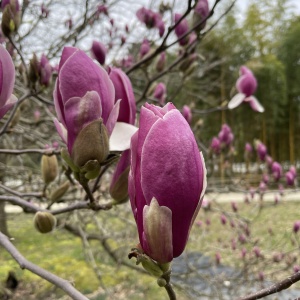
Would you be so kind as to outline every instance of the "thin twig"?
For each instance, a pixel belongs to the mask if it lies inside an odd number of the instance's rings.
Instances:
[[[45,208],[41,207],[24,200],[19,197],[15,196],[11,196],[1,195],[0,197],[0,201],[6,201],[24,208],[27,208],[29,211],[34,213],[39,211],[48,212],[54,215],[56,215],[81,209],[91,209],[90,205],[88,202],[84,202],[82,201],[74,203],[62,208],[54,210],[49,210]],[[96,211],[101,210],[107,210],[111,208],[113,203],[109,202],[105,204],[100,204],[98,203],[94,205],[92,209]]]
[[[240,298],[237,299],[240,300],[255,300],[260,299],[269,295],[277,293],[283,290],[287,289],[292,285],[297,282],[300,281],[300,272],[298,272],[293,275],[279,282],[274,284],[271,286],[261,290],[253,294]]]
[[[13,149],[0,149],[0,153],[5,154],[19,155],[23,154],[32,153],[37,153],[49,156],[56,155],[60,155],[61,150],[49,149],[23,149],[19,150]]]
[[[72,299],[77,300],[90,300],[77,290],[74,287],[70,282],[57,276],[42,268],[36,265],[24,258],[21,254],[10,241],[8,237],[1,232],[0,233],[0,243],[11,255],[17,262],[22,269],[26,269],[37,275],[65,291]]]

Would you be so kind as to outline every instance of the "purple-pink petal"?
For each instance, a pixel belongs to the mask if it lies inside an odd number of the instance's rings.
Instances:
[[[199,197],[202,189],[202,184],[199,180],[203,175],[203,171],[198,168],[201,162],[199,151],[192,132],[180,112],[176,110],[172,110],[162,118],[159,118],[152,127],[148,134],[143,146],[141,158],[141,178],[142,188],[147,203],[150,204],[151,199],[154,197],[158,200],[159,205],[171,208],[173,219],[173,245],[174,257],[181,254],[185,246],[187,240],[192,217],[199,201]],[[189,205],[184,205],[183,200]],[[171,154],[169,149],[172,149]]]
[[[248,97],[251,96],[255,92],[257,87],[257,83],[256,79],[252,73],[248,72],[243,75],[238,79],[236,84],[237,90],[241,93],[245,94],[247,98]]]
[[[98,93],[102,102],[102,117],[105,125],[107,121],[114,104],[114,88],[112,83],[108,76],[107,72],[100,66],[95,64],[83,51],[77,50],[68,58],[62,66],[59,73],[59,89],[61,96],[62,102],[65,103],[72,97],[84,97],[87,91],[94,91]]]
[[[0,108],[4,106],[11,96],[13,91],[15,80],[15,70],[13,62],[11,57],[7,50],[1,45],[0,46]]]
[[[136,116],[136,104],[132,86],[130,81],[128,77],[121,69],[115,68],[111,68],[109,72],[109,76],[114,86],[115,90],[115,100],[121,99],[120,108],[118,119],[119,122],[123,122],[128,123],[134,125]]]
[[[104,65],[106,56],[107,50],[104,44],[100,42],[96,41],[93,41],[91,49],[91,52],[94,58],[102,65]]]
[[[65,104],[64,109],[65,114],[66,128],[68,132],[68,147],[69,153],[72,153],[72,148],[77,136],[82,129],[87,125],[93,121],[101,118],[102,110],[100,98],[97,92],[93,91],[86,93],[83,98],[77,97],[73,97],[68,100]]]

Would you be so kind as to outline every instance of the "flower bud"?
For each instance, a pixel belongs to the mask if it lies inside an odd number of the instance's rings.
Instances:
[[[72,150],[71,156],[76,166],[83,167],[89,160],[97,160],[100,165],[107,157],[109,153],[109,146],[108,135],[107,130],[102,121],[103,120],[95,120],[82,129],[79,133],[74,143]],[[93,144],[89,147],[86,146],[91,144],[91,140]]]
[[[221,148],[221,144],[220,140],[216,137],[213,137],[212,141],[211,142],[210,149],[214,152],[212,153],[219,154],[220,152]]]
[[[144,252],[154,260],[160,263],[171,262],[174,257],[178,257],[183,251],[187,242],[191,227],[200,208],[206,185],[206,171],[203,157],[198,149],[193,132],[180,112],[176,109],[172,103],[168,103],[163,108],[146,103],[141,109],[139,130],[133,136],[131,140],[131,168],[129,176],[129,193],[132,209],[138,228],[140,243]],[[189,170],[189,173],[182,173],[181,170]]]
[[[17,31],[20,24],[20,8],[18,0],[9,0],[7,1],[2,1],[1,7],[3,12],[2,15],[2,21],[1,26],[3,34],[8,37],[11,33],[13,33]]]
[[[253,149],[252,148],[251,144],[250,143],[246,143],[245,146],[245,152],[250,153],[251,153]]]
[[[160,55],[158,60],[156,64],[156,71],[158,72],[162,72],[164,70],[166,61],[166,53],[164,52],[163,51]]]
[[[179,44],[182,46],[186,45],[188,43],[189,39],[189,37],[188,36],[184,36],[189,30],[188,22],[187,19],[184,18],[176,25],[175,30],[175,35],[176,33],[178,40],[179,38]],[[182,15],[178,13],[176,13],[174,17],[174,20],[176,24],[180,19],[181,19]]]
[[[130,150],[125,150],[127,151],[124,151],[120,160],[117,165],[116,169],[113,176],[110,188],[110,194],[111,196],[118,204],[123,203],[128,199],[128,176],[130,168]]]
[[[57,157],[54,155],[51,156],[43,155],[41,161],[41,170],[43,179],[45,184],[47,185],[53,181],[54,181],[58,174],[58,166]]]
[[[166,87],[164,83],[161,82],[157,84],[154,91],[153,96],[153,97],[157,99],[160,105],[163,106],[165,104],[166,92]]]
[[[189,106],[185,105],[184,105],[182,109],[182,114],[189,124],[191,124],[192,118],[192,112]]]
[[[298,220],[297,222],[296,220],[293,226],[293,230],[295,234],[296,233],[300,230],[300,221]]]
[[[282,173],[282,167],[279,163],[275,161],[275,162],[272,163],[272,168],[273,176],[275,181],[279,181],[280,177],[281,179]]]
[[[49,86],[51,82],[52,72],[52,67],[50,64],[48,58],[44,55],[46,54],[42,54],[41,58],[38,65],[39,79],[39,83],[43,86],[47,87]]]
[[[140,51],[140,56],[141,58],[145,56],[150,50],[150,44],[148,40],[146,39],[144,39],[141,45],[140,49],[139,53]]]
[[[36,213],[33,220],[36,230],[43,234],[51,232],[55,227],[56,225],[56,220],[55,216],[48,212],[40,212],[40,211]]]
[[[106,64],[105,63],[105,61],[107,50],[105,46],[105,45],[100,42],[96,41],[93,41],[91,49],[92,56],[102,65]]]
[[[36,55],[34,52],[32,59],[30,60],[29,71],[29,77],[30,83],[34,86],[37,81],[39,78],[39,63]]]
[[[69,181],[66,181],[62,184],[56,189],[51,193],[49,198],[51,202],[52,203],[57,202],[64,196],[68,189],[69,189],[70,185]]]
[[[166,286],[167,282],[164,278],[158,278],[157,280],[157,284],[161,287],[162,287]]]
[[[207,17],[209,14],[209,10],[208,1],[206,0],[198,0],[194,10],[193,21],[193,27],[197,25],[199,25],[194,29],[197,30],[201,30],[205,27],[206,23],[206,21],[204,21]]]
[[[291,171],[287,171],[289,172],[286,172],[285,177],[286,175],[286,181],[288,186],[293,186],[295,181],[295,179],[294,175]]]

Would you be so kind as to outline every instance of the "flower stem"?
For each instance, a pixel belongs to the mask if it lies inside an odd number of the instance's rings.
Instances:
[[[168,294],[170,300],[176,300],[176,295],[171,284],[169,283],[168,282],[165,286],[165,288]]]

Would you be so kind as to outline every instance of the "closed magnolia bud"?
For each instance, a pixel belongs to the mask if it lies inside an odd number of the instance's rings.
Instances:
[[[34,225],[37,231],[44,234],[44,233],[48,233],[52,231],[55,228],[56,224],[56,220],[55,216],[48,212],[37,212],[34,217]]]
[[[93,121],[81,130],[78,135],[74,143],[71,156],[76,166],[82,167],[91,160],[96,160],[100,164],[106,159],[109,153],[109,143],[107,130],[103,123],[102,119]]]
[[[16,32],[20,24],[20,8],[18,0],[11,0],[7,1],[2,1],[1,7],[3,11],[2,18],[1,28],[3,33],[5,36],[9,36],[11,33]]]
[[[70,185],[69,181],[67,181],[62,184],[56,189],[51,193],[50,197],[49,197],[51,202],[53,203],[58,201],[64,196],[68,189],[69,189]]]
[[[51,156],[43,155],[41,161],[41,166],[42,176],[45,183],[46,184],[48,184],[55,180],[55,179],[58,174],[58,164],[56,156],[54,155]]]
[[[130,169],[130,166],[128,166],[123,173],[122,173],[117,177],[115,183],[114,181],[114,185],[111,185],[110,190],[110,194],[113,199],[119,204],[124,203],[128,198],[128,177]]]
[[[30,60],[29,73],[29,77],[30,83],[35,84],[37,81],[39,77],[39,63],[36,55],[34,52],[32,59]]]

